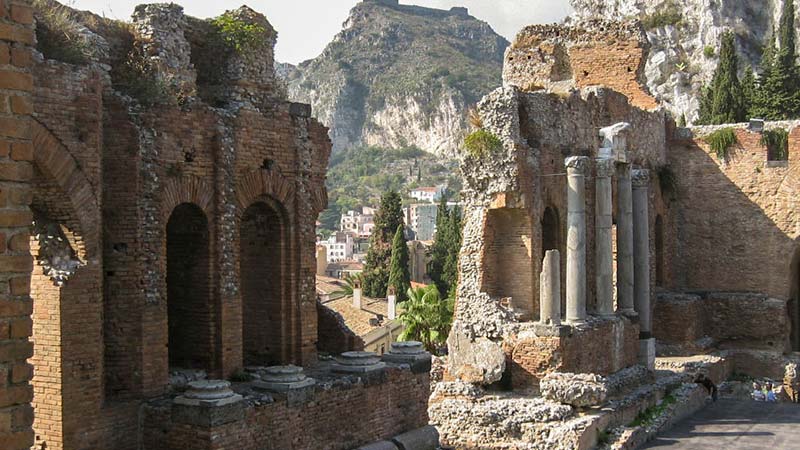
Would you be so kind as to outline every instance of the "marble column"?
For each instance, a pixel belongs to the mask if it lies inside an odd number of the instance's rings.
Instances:
[[[566,291],[566,321],[571,324],[580,324],[585,322],[586,318],[586,248],[585,175],[588,165],[589,158],[584,156],[575,156],[566,159],[568,191],[567,203],[568,209],[567,222],[568,228],[567,232]]]
[[[635,316],[634,303],[634,273],[633,250],[633,218],[631,168],[630,164],[620,162],[617,166],[617,202],[618,206],[617,223],[617,299],[619,312],[629,316]]]
[[[649,171],[642,169],[632,171],[633,202],[634,248],[634,286],[636,310],[639,316],[640,331],[642,338],[649,338],[651,331],[650,297],[649,224],[648,203]]]
[[[558,326],[561,322],[561,306],[560,283],[560,255],[558,250],[548,250],[545,255],[540,276],[540,323],[547,325]]]
[[[615,161],[609,158],[600,158],[596,160],[595,195],[595,268],[596,280],[597,314],[601,316],[610,316],[614,314],[613,295],[613,262],[612,239],[612,179],[615,169]]]

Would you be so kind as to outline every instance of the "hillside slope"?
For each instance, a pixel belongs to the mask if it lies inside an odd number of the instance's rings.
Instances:
[[[394,148],[414,146],[439,155],[452,156],[460,145],[466,125],[465,110],[484,95],[501,84],[503,53],[509,42],[493,31],[489,25],[470,16],[465,8],[454,8],[449,11],[397,4],[395,0],[367,0],[358,4],[352,9],[343,29],[317,58],[305,62],[296,67],[284,66],[280,69],[288,79],[290,96],[293,100],[311,103],[316,117],[330,127],[335,152],[358,145],[371,145]]]
[[[760,63],[762,46],[771,33],[773,25],[777,28],[782,4],[781,0],[570,0],[577,19],[600,17],[609,19],[640,18],[645,26],[651,47],[645,71],[648,88],[677,118],[684,114],[689,121],[696,119],[699,106],[699,94],[703,85],[710,79],[717,62],[717,56],[721,35],[727,29],[735,32],[740,58],[740,72],[744,71],[748,65],[756,69]]]

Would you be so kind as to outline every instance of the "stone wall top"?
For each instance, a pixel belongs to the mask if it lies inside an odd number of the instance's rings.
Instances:
[[[635,41],[645,48],[649,45],[645,31],[639,21],[615,21],[599,19],[593,19],[578,22],[570,25],[552,24],[541,24],[525,26],[517,35],[512,44],[512,48],[529,47],[547,41],[572,44],[583,43],[591,44],[600,42]]]

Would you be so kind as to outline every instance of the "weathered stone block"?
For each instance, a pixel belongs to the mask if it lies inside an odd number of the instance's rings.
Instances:
[[[579,374],[554,372],[545,376],[540,383],[540,390],[543,396],[549,400],[578,407],[596,406],[602,404],[608,395],[607,381],[604,377],[594,374]]]
[[[486,338],[481,337],[471,340],[465,335],[457,330],[452,330],[448,340],[450,374],[462,381],[483,384],[490,384],[500,380],[506,367],[504,354],[501,345]]]

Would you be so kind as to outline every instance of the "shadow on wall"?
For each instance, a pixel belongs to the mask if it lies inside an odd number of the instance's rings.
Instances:
[[[672,288],[682,291],[758,292],[776,298],[790,301],[787,315],[791,312],[792,348],[799,348],[797,301],[800,272],[797,241],[793,237],[796,233],[796,215],[800,210],[797,198],[800,193],[800,178],[798,168],[800,129],[794,129],[790,135],[788,166],[774,167],[767,163],[767,149],[759,143],[761,134],[736,129],[738,142],[723,161],[710,153],[707,145],[699,138],[672,141],[669,156],[672,167],[676,174],[677,196],[675,234],[676,250],[671,260],[675,275]],[[749,321],[759,320],[758,311],[741,310],[737,316],[741,319],[730,322],[729,327],[746,328]]]

